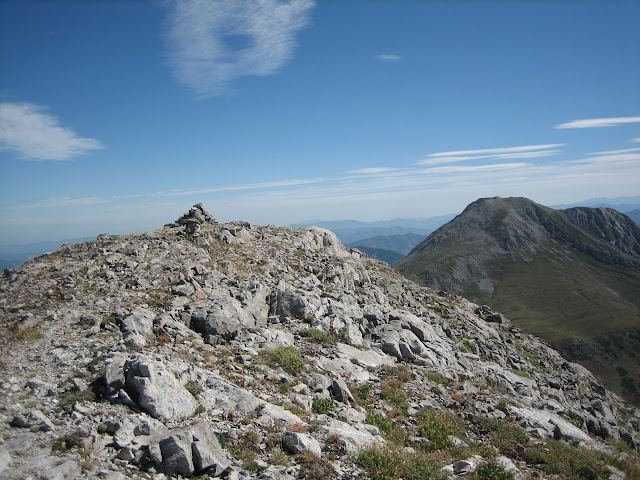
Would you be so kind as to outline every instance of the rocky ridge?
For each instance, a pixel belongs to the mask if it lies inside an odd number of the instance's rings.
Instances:
[[[542,340],[521,332],[502,315],[461,298],[417,286],[354,249],[345,249],[332,232],[314,227],[293,228],[217,222],[198,204],[176,221],[155,232],[128,236],[101,235],[94,241],[67,245],[5,273],[0,281],[0,325],[3,341],[0,357],[0,478],[83,478],[98,479],[191,477],[240,479],[343,478],[539,478],[548,474],[569,478],[639,478],[637,452],[640,447],[640,414],[598,383],[585,368],[566,361]]]

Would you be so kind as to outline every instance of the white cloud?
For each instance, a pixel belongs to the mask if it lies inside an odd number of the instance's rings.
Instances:
[[[608,151],[596,152],[589,153],[589,155],[612,155],[631,152],[640,151],[640,147],[636,148],[633,148],[617,150]]]
[[[42,107],[28,103],[0,103],[0,150],[11,150],[19,153],[23,158],[33,160],[64,160],[87,153],[92,150],[100,149],[104,147],[95,139],[78,137],[72,129],[60,125],[58,119],[54,116],[44,112]]]
[[[372,167],[368,168],[365,168],[347,171],[348,174],[374,175],[387,173],[395,171],[397,169],[393,169],[384,167]]]
[[[178,81],[192,89],[199,97],[206,98],[229,92],[229,85],[234,79],[245,76],[264,76],[273,74],[290,59],[296,46],[295,33],[307,25],[309,13],[314,5],[313,0],[232,0],[180,0],[173,3],[168,34],[169,62]]]
[[[613,118],[603,118],[589,119],[575,120],[570,122],[557,125],[553,128],[560,129],[585,128],[593,128],[617,126],[622,124],[635,123],[640,123],[640,117],[615,117]]]
[[[487,159],[489,158],[494,159],[514,159],[537,158],[551,156],[560,152],[560,150],[545,150],[541,151],[526,151],[518,153],[506,153],[490,155],[470,156],[451,156],[427,158],[414,163],[417,165],[437,165],[447,163],[454,163],[468,160]]]
[[[496,171],[518,169],[530,166],[532,164],[524,163],[508,163],[506,164],[494,164],[486,165],[464,166],[458,166],[436,167],[422,170],[420,173],[430,174],[433,173],[441,174],[446,173],[462,173],[477,172]]]
[[[494,156],[491,154],[506,154],[542,150],[546,150],[566,146],[566,144],[550,144],[546,145],[541,145],[523,146],[499,148],[474,150],[452,151],[436,153],[428,155],[428,157],[447,157],[465,155],[472,155],[477,154]],[[519,157],[523,159],[527,157]]]
[[[398,55],[394,54],[380,54],[376,56],[377,59],[384,62],[395,62],[399,61],[402,57]]]
[[[636,143],[640,143],[640,137],[635,137],[637,138],[633,138],[631,141]]]
[[[629,164],[636,165],[639,160],[640,162],[640,153],[619,153],[617,154],[607,154],[600,156],[583,159],[564,162],[566,164],[589,164],[593,165],[600,164],[605,164],[609,166],[616,164]]]

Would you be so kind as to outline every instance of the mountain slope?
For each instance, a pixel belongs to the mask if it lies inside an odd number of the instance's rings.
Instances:
[[[378,236],[364,238],[348,243],[347,246],[358,248],[364,246],[364,247],[375,248],[394,251],[397,252],[403,256],[407,255],[414,247],[426,238],[426,235],[422,235],[413,233],[405,233],[405,234]]]
[[[640,401],[635,383],[640,386],[640,367],[628,348],[616,348],[609,337],[637,339],[640,328],[640,227],[625,215],[610,209],[577,207],[561,211],[542,206],[523,198],[492,198],[479,200],[469,205],[462,214],[432,234],[395,267],[424,284],[465,296],[476,302],[485,303],[502,312],[527,331],[540,335],[559,348],[568,357],[585,365],[604,378],[609,386],[633,399]],[[621,379],[617,367],[623,367],[628,373]],[[604,356],[604,344],[615,347]]]
[[[640,413],[603,387],[586,369],[565,360],[541,340],[523,333],[491,309],[414,285],[379,262],[344,248],[331,232],[313,227],[297,229],[251,225],[245,222],[218,223],[198,204],[185,215],[155,232],[128,236],[102,235],[92,242],[70,244],[3,274],[0,280],[0,478],[136,479],[187,477],[237,479],[366,479],[524,478],[605,478],[622,469],[629,479],[640,476]]]
[[[362,239],[380,236],[391,236],[409,233],[426,236],[453,218],[455,215],[444,215],[420,219],[397,219],[366,222],[352,220],[332,221],[323,221],[319,220],[303,223],[291,225],[296,228],[312,225],[329,230],[336,234],[343,244],[349,245]]]
[[[359,245],[355,245],[351,248],[356,248],[362,252],[369,257],[386,262],[387,264],[392,265],[402,259],[404,256],[396,251]]]

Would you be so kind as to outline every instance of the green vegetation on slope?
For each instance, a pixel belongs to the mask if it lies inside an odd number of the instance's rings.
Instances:
[[[395,266],[407,276],[426,286],[434,286],[463,296],[479,304],[486,304],[504,315],[526,331],[544,338],[571,360],[585,365],[610,388],[635,403],[640,404],[640,364],[635,356],[640,347],[640,262],[637,254],[639,238],[638,227],[618,212],[595,209],[554,210],[525,199],[495,199],[480,199],[469,206],[462,215],[432,234],[409,255]]]

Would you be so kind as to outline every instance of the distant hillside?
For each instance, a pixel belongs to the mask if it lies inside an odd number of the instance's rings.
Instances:
[[[383,249],[357,245],[351,248],[356,248],[366,254],[368,257],[377,259],[386,262],[387,264],[392,265],[396,263],[405,256],[395,251]]]
[[[406,255],[418,244],[426,238],[426,235],[422,235],[411,233],[404,234],[396,235],[377,236],[354,241],[346,246],[359,248],[364,247],[393,251],[401,255],[398,260]]]
[[[13,268],[19,266],[27,260],[36,256],[55,250],[65,243],[69,243],[89,240],[91,237],[85,237],[81,238],[53,241],[47,241],[25,244],[0,245],[0,272],[7,268]]]
[[[478,303],[485,303],[504,314],[522,328],[545,338],[570,358],[580,362],[601,376],[610,387],[640,403],[640,366],[634,352],[640,351],[640,227],[627,216],[611,209],[578,207],[560,211],[540,205],[523,198],[491,198],[479,200],[469,205],[462,214],[433,233],[395,266],[398,270],[424,284],[462,295]]]
[[[391,236],[409,233],[426,236],[453,218],[455,214],[444,215],[420,219],[400,219],[384,220],[372,222],[364,222],[353,220],[331,221],[316,220],[290,225],[295,228],[311,225],[330,230],[335,233],[344,245],[354,245],[354,242],[373,237],[380,236]]]
[[[626,215],[633,219],[636,223],[640,224],[640,209],[635,209],[624,213],[626,214]]]
[[[589,207],[593,208],[602,207],[615,209],[619,212],[627,214],[630,211],[640,209],[640,196],[635,196],[631,197],[624,197],[608,198],[604,197],[598,198],[593,198],[572,204],[554,205],[551,207],[558,210],[563,210],[575,207]]]

